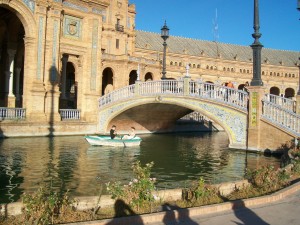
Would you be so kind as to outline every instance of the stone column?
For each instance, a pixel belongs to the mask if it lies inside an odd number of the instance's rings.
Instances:
[[[45,121],[44,106],[45,88],[43,84],[42,78],[38,78],[37,75],[38,71],[37,66],[38,62],[37,53],[37,48],[36,41],[37,39],[29,36],[25,36],[24,41],[24,45],[25,49],[24,54],[24,71],[23,92],[22,107],[26,109],[26,121],[31,121],[38,122]]]
[[[6,86],[6,90],[8,91],[8,95],[6,100],[7,102],[7,107],[12,108],[16,107],[15,106],[15,97],[13,93],[13,87],[14,69],[14,59],[16,52],[16,50],[10,49],[9,48],[7,52],[8,54],[8,69],[6,72],[6,77],[7,81]]]
[[[66,94],[65,96],[66,92],[65,94],[66,90],[66,71],[68,59],[66,55],[63,55],[62,60],[62,81],[61,86],[62,84],[61,89],[61,97],[62,99],[66,99]]]
[[[249,97],[248,118],[248,122],[247,143],[247,150],[261,151],[259,150],[261,150],[260,145],[261,147],[261,132],[263,132],[260,128],[261,120],[260,120],[262,113],[262,100],[264,96],[265,91],[265,87],[259,86],[251,86],[247,88],[249,92]]]
[[[20,99],[20,89],[19,91],[20,87],[20,76],[21,68],[16,68],[15,71],[15,81],[16,79],[15,86],[16,84],[15,89],[16,100],[19,101]]]

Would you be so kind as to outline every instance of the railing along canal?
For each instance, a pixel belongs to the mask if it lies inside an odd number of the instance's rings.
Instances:
[[[99,107],[121,100],[125,100],[131,98],[135,96],[149,96],[162,95],[185,96],[189,96],[197,98],[210,100],[218,102],[227,104],[245,111],[247,110],[248,93],[243,91],[234,89],[219,85],[197,81],[190,81],[186,87],[184,81],[170,80],[163,80],[161,81],[139,82],[133,85],[128,86],[114,91],[104,96],[99,99]],[[184,90],[185,87],[190,90]]]
[[[80,120],[80,110],[76,109],[60,109],[59,112],[60,112],[61,120]]]
[[[26,115],[26,109],[22,108],[8,108],[0,107],[0,120],[10,120],[21,119],[25,119]]]

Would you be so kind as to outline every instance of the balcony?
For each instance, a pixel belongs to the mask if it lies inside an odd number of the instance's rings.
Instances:
[[[123,32],[124,32],[124,26],[119,24],[116,24],[115,27],[116,31]]]

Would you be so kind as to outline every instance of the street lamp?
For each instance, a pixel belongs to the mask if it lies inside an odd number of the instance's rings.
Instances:
[[[161,29],[161,36],[164,41],[163,46],[164,46],[163,59],[163,64],[162,75],[161,79],[163,80],[166,79],[166,51],[167,45],[166,40],[168,39],[169,35],[169,29],[166,24],[166,20],[164,24],[164,25]]]
[[[251,36],[255,39],[253,45],[252,43],[251,47],[253,50],[253,77],[250,84],[252,86],[263,86],[263,83],[261,77],[261,50],[263,46],[260,42],[259,39],[261,37],[261,33],[259,33],[260,24],[259,23],[259,17],[258,0],[254,0],[254,22],[253,29],[254,27],[254,32]]]

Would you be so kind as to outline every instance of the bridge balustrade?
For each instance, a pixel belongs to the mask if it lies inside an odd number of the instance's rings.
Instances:
[[[286,98],[279,96],[271,94],[266,94],[264,97],[264,101],[270,102],[278,105],[285,109],[290,111],[292,112],[296,112],[296,101],[292,100],[293,99]]]
[[[234,89],[223,86],[210,83],[206,83],[197,81],[189,81],[188,86],[186,87],[184,81],[172,80],[162,80],[160,81],[138,82],[138,83],[116,90],[103,96],[99,100],[99,107],[121,100],[129,99],[135,96],[146,96],[165,95],[186,96],[186,95],[202,99],[207,99],[218,102],[227,104],[242,110],[247,111],[248,97],[248,93],[244,91]],[[184,89],[188,88],[188,91]]]
[[[227,104],[236,107],[245,111],[247,110],[248,99],[249,97],[247,92],[240,90],[235,89],[220,85],[198,81],[190,81],[189,95],[200,98],[205,99],[207,99]]]
[[[161,81],[154,81],[139,83],[139,94],[144,96],[147,95],[147,96],[152,95],[163,95],[167,94],[178,95],[183,95],[184,92],[183,87],[184,84],[183,81],[169,80],[163,80]]]
[[[269,101],[263,100],[263,107],[262,118],[263,118],[278,126],[295,134],[298,136],[300,135],[300,116],[289,110],[275,103]]]
[[[133,97],[135,94],[135,84],[133,84],[111,92],[103,96],[99,99],[99,107],[106,105],[110,103],[115,102],[121,100],[127,99]]]

